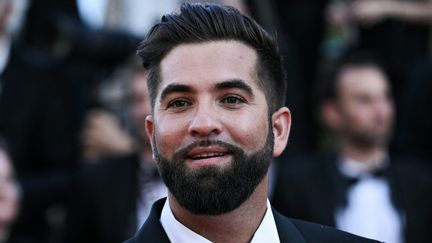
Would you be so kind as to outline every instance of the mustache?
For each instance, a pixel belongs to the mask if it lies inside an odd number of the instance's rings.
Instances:
[[[242,153],[243,151],[241,148],[235,145],[218,140],[200,140],[192,143],[183,148],[182,148],[175,152],[173,156],[173,160],[181,160],[185,158],[190,151],[197,147],[204,147],[217,146],[225,148],[227,152],[232,154],[235,153]]]

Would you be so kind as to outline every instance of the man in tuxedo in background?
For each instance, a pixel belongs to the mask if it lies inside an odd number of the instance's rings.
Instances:
[[[167,190],[157,172],[156,165],[153,159],[150,143],[145,130],[145,120],[151,109],[150,98],[147,89],[146,74],[136,56],[119,69],[111,79],[105,81],[106,87],[101,86],[99,93],[112,93],[111,86],[118,91],[119,87],[125,86],[125,97],[121,98],[115,96],[108,102],[108,97],[100,98],[105,103],[119,103],[111,105],[110,110],[100,108],[91,111],[87,115],[82,134],[81,150],[83,163],[79,175],[79,182],[76,187],[68,220],[67,242],[78,242],[87,243],[94,242],[117,243],[131,236],[146,219],[154,202],[167,195]],[[114,113],[115,109],[128,114],[125,120],[120,119],[122,114]],[[112,79],[119,85],[112,85]],[[127,110],[121,108],[129,106]],[[134,135],[128,130],[133,130]]]
[[[382,67],[370,54],[358,53],[347,57],[340,62],[322,85],[319,110],[324,123],[333,131],[337,142],[336,155],[298,158],[280,169],[274,192],[273,205],[284,214],[336,227],[349,232],[387,242],[432,242],[428,228],[431,223],[431,208],[432,198],[430,193],[432,184],[430,171],[419,165],[412,159],[403,159],[388,155],[388,144],[392,131],[395,110],[388,80]]]
[[[275,40],[250,18],[242,15],[235,8],[216,5],[184,4],[179,12],[163,16],[161,22],[154,26],[140,46],[138,52],[149,75],[148,84],[152,105],[152,115],[147,117],[146,126],[160,174],[168,188],[168,199],[162,199],[155,203],[149,217],[136,235],[126,242],[321,242],[371,242],[369,240],[326,227],[284,217],[274,210],[267,199],[268,189],[268,168],[272,158],[280,155],[287,144],[291,120],[290,111],[284,106],[286,89],[285,74]]]
[[[25,32],[24,26],[30,1],[26,0],[5,0],[0,2],[0,133],[8,140],[10,155],[16,169],[18,178],[22,186],[21,211],[11,234],[14,242],[18,242],[17,238],[31,239],[35,242],[46,242],[49,237],[48,234],[55,234],[54,229],[50,227],[52,223],[56,224],[55,228],[61,228],[60,224],[51,217],[54,208],[59,208],[60,201],[67,197],[68,177],[73,159],[67,142],[70,134],[65,131],[68,126],[68,121],[63,119],[65,113],[62,99],[55,90],[62,82],[54,82],[49,72],[52,62],[40,51],[35,48],[22,37]]]

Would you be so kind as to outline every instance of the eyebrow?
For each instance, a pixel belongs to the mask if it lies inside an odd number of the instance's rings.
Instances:
[[[161,100],[163,100],[169,95],[173,93],[180,92],[192,92],[193,90],[191,86],[182,84],[170,84],[166,87],[165,87],[161,93]]]
[[[215,87],[217,90],[230,89],[234,88],[244,90],[247,94],[254,98],[254,94],[251,87],[244,81],[240,79],[231,79],[233,80],[229,80],[221,82],[216,84]],[[168,96],[173,93],[180,92],[193,92],[194,90],[191,86],[182,84],[177,84],[173,83],[175,84],[170,84],[162,90],[160,99],[163,100]]]
[[[231,79],[233,80],[229,80],[221,82],[216,84],[216,89],[229,89],[233,88],[240,89],[246,92],[251,96],[254,97],[254,94],[250,85],[248,85],[245,81],[238,79]]]

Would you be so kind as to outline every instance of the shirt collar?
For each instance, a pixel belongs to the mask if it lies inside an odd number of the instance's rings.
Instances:
[[[275,221],[273,215],[271,206],[269,201],[267,198],[267,209],[263,219],[260,225],[254,235],[251,241],[251,243],[269,242],[270,243],[278,243],[280,242]]]
[[[388,165],[389,161],[389,159],[388,155],[385,155],[382,160],[383,161],[376,162],[377,168],[369,168],[366,164],[362,162],[348,157],[339,159],[338,168],[341,173],[345,176],[352,178],[370,177],[368,176],[375,171],[381,170],[385,169]]]
[[[173,214],[169,206],[168,199],[165,203],[161,214],[160,221],[168,237],[172,242],[185,243],[210,243],[210,241],[193,231],[188,228],[178,221]],[[267,200],[267,209],[263,219],[257,230],[252,238],[251,243],[267,242],[274,243],[279,243],[279,236],[277,230],[276,224],[274,219],[269,200]]]

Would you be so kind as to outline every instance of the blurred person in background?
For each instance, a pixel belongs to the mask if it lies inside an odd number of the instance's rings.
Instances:
[[[146,74],[135,56],[108,81],[106,85],[102,85],[99,96],[104,108],[91,111],[87,115],[82,134],[82,152],[84,165],[80,174],[80,183],[76,190],[76,197],[69,221],[69,227],[68,242],[120,242],[132,236],[147,217],[153,202],[167,195],[167,190],[158,173],[152,155],[150,144],[145,131],[145,118],[150,112],[150,98],[147,91]]]
[[[278,33],[279,45],[283,53],[291,89],[287,91],[287,102],[292,112],[296,114],[297,123],[292,129],[292,143],[282,156],[283,160],[289,160],[290,155],[300,154],[315,151],[319,145],[318,127],[314,122],[312,90],[322,71],[326,71],[331,64],[349,51],[356,50],[365,50],[372,51],[378,54],[388,69],[391,83],[395,93],[395,103],[399,109],[397,114],[396,123],[397,129],[391,145],[391,151],[416,156],[420,150],[421,154],[430,154],[428,140],[424,139],[417,141],[411,138],[424,135],[415,128],[418,123],[409,120],[411,106],[407,105],[413,99],[407,90],[422,86],[419,90],[429,87],[416,81],[414,75],[418,76],[419,69],[430,61],[430,51],[431,6],[431,0],[418,0],[414,1],[400,0],[306,0],[302,1],[290,0],[274,0],[270,1],[248,0],[252,15],[269,31]],[[410,137],[412,146],[405,146],[403,141],[411,134],[415,134]],[[423,126],[427,131],[431,130],[429,126]],[[401,131],[408,132],[400,136]],[[409,122],[399,122],[405,119]],[[418,114],[419,118],[425,114]],[[426,95],[421,99],[427,99]]]
[[[327,37],[323,47],[323,56],[327,60],[339,57],[351,49],[372,51],[382,59],[388,67],[392,79],[391,82],[397,91],[404,89],[403,85],[420,63],[430,59],[431,52],[430,47],[431,41],[430,36],[430,32],[432,16],[432,1],[428,0],[409,1],[401,0],[335,0],[329,2],[326,10],[327,30]]]
[[[143,37],[152,26],[159,21],[160,15],[164,13],[174,11],[183,2],[195,2],[216,3],[233,6],[239,9],[243,12],[247,12],[249,10],[243,0],[194,0],[148,0],[144,1],[140,0],[94,0],[90,1],[84,0],[76,0],[78,10],[82,20],[90,27],[94,29],[102,29],[126,32],[135,36]]]
[[[10,61],[10,55],[12,47],[12,42],[17,40],[19,36],[21,28],[24,22],[25,13],[28,6],[28,0],[1,0],[0,3],[0,73],[3,77],[5,70]],[[4,81],[0,81],[0,96],[2,92],[4,84]]]
[[[10,234],[11,228],[16,219],[18,215],[19,207],[19,201],[20,197],[19,192],[19,188],[14,169],[11,159],[8,154],[7,145],[4,139],[0,136],[0,243],[13,242],[20,242],[15,240],[12,241],[10,238]]]
[[[417,109],[418,105],[423,106],[422,100],[426,101],[432,92],[425,92],[429,86],[428,82],[420,80],[427,73],[431,66],[432,42],[431,36],[432,20],[432,0],[422,0],[410,1],[404,0],[335,0],[329,2],[326,14],[328,25],[323,47],[323,59],[328,62],[336,59],[350,49],[374,51],[382,60],[388,71],[389,78],[393,88],[395,104],[398,109],[396,116],[396,124],[395,135],[392,139],[390,150],[394,153],[412,156],[419,156],[431,160],[429,139],[424,136],[432,133],[432,128],[421,121],[431,119],[422,110]],[[413,115],[420,119],[410,119]],[[422,139],[414,139],[418,136]]]
[[[254,0],[247,0],[252,16],[270,33],[277,33],[277,37],[278,45],[284,58],[284,65],[287,72],[287,82],[290,89],[287,89],[287,98],[286,103],[296,118],[291,129],[291,140],[290,145],[277,160],[286,160],[296,155],[310,152],[316,150],[317,132],[317,128],[314,122],[312,108],[313,104],[311,91],[313,87],[317,74],[320,57],[320,45],[323,35],[325,23],[323,13],[328,0],[304,0],[300,1],[294,0],[272,0],[268,1]]]
[[[3,72],[8,62],[11,49],[12,42],[17,38],[19,34],[24,21],[23,21],[28,4],[28,0],[2,0],[0,3],[0,73],[4,73]],[[1,91],[1,85],[0,87],[0,93]]]
[[[431,195],[432,179],[430,168],[411,158],[399,158],[389,154],[388,145],[393,130],[395,110],[388,78],[379,63],[370,54],[358,53],[349,56],[342,60],[322,85],[319,109],[324,124],[332,131],[333,139],[326,142],[335,144],[334,151],[331,155],[303,156],[279,169],[272,202],[275,208],[288,215],[336,227],[352,233],[390,243],[408,242],[406,243],[431,242],[429,227],[432,223]]]
[[[110,75],[113,69],[124,62],[141,38],[120,29],[103,29],[93,28],[84,21],[77,1],[63,0],[2,0],[0,6],[6,10],[0,12],[5,14],[0,20],[1,24],[6,23],[9,17],[20,20],[12,23],[20,23],[24,27],[21,32],[17,31],[9,49],[0,53],[0,58],[11,51],[0,80],[0,130],[10,142],[11,154],[23,186],[22,210],[18,220],[15,234],[29,237],[41,242],[58,242],[63,240],[68,207],[71,195],[70,191],[74,184],[75,171],[79,169],[77,161],[81,152],[79,134],[85,124],[85,117],[89,109],[95,106],[94,95],[101,81]]]
[[[114,31],[101,31],[90,28],[83,23],[75,1],[63,0],[1,0],[0,5],[0,26],[7,25],[10,21],[15,26],[25,26],[20,33],[18,28],[0,28],[9,41],[0,41],[0,65],[6,59],[0,82],[0,130],[10,142],[10,152],[23,185],[22,209],[14,234],[28,237],[40,242],[58,242],[63,240],[65,218],[73,184],[79,153],[79,132],[84,121],[84,115],[93,104],[93,92],[102,80],[134,50],[138,42],[136,37]],[[12,35],[9,29],[16,30]]]
[[[12,238],[39,239],[33,234],[42,235],[46,232],[43,229],[46,224],[38,220],[45,217],[39,209],[44,207],[45,202],[64,194],[58,193],[51,193],[58,187],[63,186],[62,171],[57,169],[62,166],[58,155],[62,152],[58,145],[60,139],[50,142],[48,138],[59,137],[55,135],[64,125],[60,122],[54,123],[48,118],[55,114],[61,114],[61,112],[53,112],[53,103],[47,103],[49,99],[56,101],[50,89],[50,81],[45,74],[46,60],[39,55],[28,44],[23,42],[23,33],[27,12],[30,2],[26,0],[1,0],[0,5],[0,132],[8,142],[9,148],[9,153],[22,185],[22,192],[21,211],[12,233]],[[55,173],[50,174],[53,169]],[[49,166],[50,171],[46,170]]]

